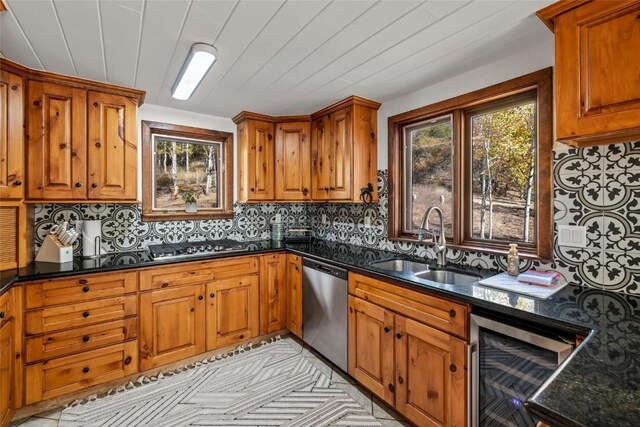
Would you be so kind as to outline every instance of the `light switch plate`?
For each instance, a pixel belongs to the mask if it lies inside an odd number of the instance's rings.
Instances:
[[[280,223],[281,221],[281,214],[279,213],[278,212],[275,216],[275,221],[276,223]]]
[[[584,226],[580,226],[558,225],[558,246],[565,246],[583,248],[587,246],[586,227]]]

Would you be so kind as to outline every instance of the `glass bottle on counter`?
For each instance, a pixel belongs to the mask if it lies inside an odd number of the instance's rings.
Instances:
[[[510,249],[508,253],[507,260],[507,271],[509,275],[514,276],[519,276],[519,257],[517,248],[517,244],[510,244]]]

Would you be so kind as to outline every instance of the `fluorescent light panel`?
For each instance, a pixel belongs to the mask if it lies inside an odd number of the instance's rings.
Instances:
[[[189,99],[215,61],[216,59],[217,50],[212,46],[204,43],[195,43],[192,47],[172,88],[172,97],[179,100],[185,100]]]

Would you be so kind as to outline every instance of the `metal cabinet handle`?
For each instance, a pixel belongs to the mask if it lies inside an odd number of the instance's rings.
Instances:
[[[97,188],[98,185],[96,183],[92,183],[91,186],[93,188]]]
[[[390,332],[390,328],[388,327],[384,327],[384,331],[385,333],[389,333]]]
[[[388,388],[391,393],[395,393],[395,388],[393,384],[389,383],[388,386]]]
[[[87,367],[84,367],[82,371],[82,372],[86,374],[87,373],[91,370]]]
[[[210,298],[214,298],[215,297],[215,293],[211,293],[210,296]]]
[[[402,333],[399,332],[395,334],[395,335],[397,339],[401,339],[402,337]]]
[[[456,311],[452,309],[449,313],[450,317],[452,317],[452,318],[456,316]]]
[[[457,366],[454,364],[450,364],[449,366],[449,370],[453,373],[455,373],[457,370]]]
[[[82,183],[78,182],[76,182],[75,185],[75,187],[79,188],[82,187]]]
[[[86,343],[87,342],[91,339],[90,338],[89,336],[83,336],[82,341]]]
[[[130,356],[127,356],[124,361],[125,366],[126,365],[129,365],[131,363],[132,359]]]
[[[198,295],[198,300],[203,300],[204,298],[201,294],[199,297]]]
[[[82,291],[85,293],[89,292],[90,288],[88,286],[84,286],[86,287],[83,287]]]
[[[96,142],[95,145],[98,149],[99,148],[101,147],[101,143],[100,142]]]
[[[22,184],[22,181],[20,180],[16,180],[15,182],[14,180],[14,185],[19,186],[23,185]]]
[[[0,312],[0,319],[3,319],[5,316],[5,312],[1,311],[3,312]]]
[[[398,379],[399,384],[403,384],[404,382],[404,380],[402,376],[399,376]]]
[[[82,316],[85,318],[89,317],[89,315],[90,315],[88,311],[84,311],[86,312],[83,312]]]

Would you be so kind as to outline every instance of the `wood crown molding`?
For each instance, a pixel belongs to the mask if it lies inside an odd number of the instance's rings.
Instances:
[[[74,87],[87,90],[94,90],[106,93],[129,97],[136,102],[138,106],[143,105],[146,92],[138,89],[76,77],[45,71],[32,69],[12,61],[5,58],[0,58],[0,70],[11,72],[29,80],[35,80],[49,83],[62,84],[66,86]]]
[[[311,115],[302,115],[280,116],[271,116],[263,114],[247,111],[243,111],[238,114],[232,119],[235,124],[238,124],[243,121],[248,120],[254,120],[267,122],[272,123],[300,122],[311,122]]]
[[[238,114],[232,119],[236,125],[245,120],[254,120],[272,123],[301,122],[311,121],[331,113],[345,107],[353,105],[360,105],[372,108],[378,110],[382,103],[353,95],[309,115],[274,116],[271,116],[254,112],[244,111]]]
[[[358,96],[353,95],[335,103],[316,112],[311,115],[311,119],[314,120],[321,117],[329,114],[343,108],[354,105],[359,105],[375,109],[375,110],[380,109],[381,103]]]
[[[536,14],[553,33],[555,29],[555,21],[556,17],[571,10],[580,6],[592,0],[561,0],[537,11]]]

